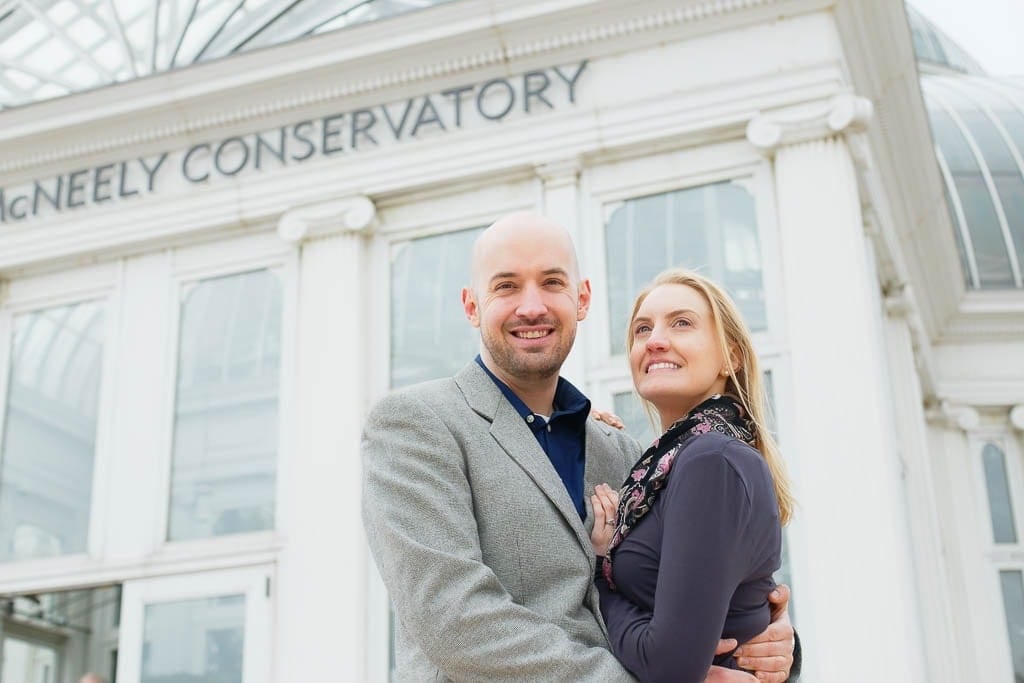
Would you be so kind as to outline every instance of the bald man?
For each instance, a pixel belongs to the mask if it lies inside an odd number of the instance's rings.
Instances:
[[[591,299],[590,282],[581,277],[573,243],[564,228],[539,215],[519,213],[501,218],[482,233],[473,247],[471,284],[461,292],[466,318],[480,333],[480,354],[454,377],[402,389],[381,400],[369,413],[363,436],[363,520],[368,542],[392,599],[396,615],[396,681],[633,681],[610,652],[594,583],[595,557],[589,540],[592,517],[588,502],[597,482],[622,482],[642,448],[622,432],[589,418],[590,401],[558,373],[574,342],[577,324],[586,318]],[[784,682],[792,662],[793,630],[785,619],[770,626],[758,647],[747,648],[747,668],[761,670],[770,683]],[[707,680],[722,683],[756,682],[749,674],[712,667]],[[723,641],[722,652],[736,644]]]
[[[85,674],[79,679],[78,683],[106,683],[104,678],[98,674],[89,672]]]

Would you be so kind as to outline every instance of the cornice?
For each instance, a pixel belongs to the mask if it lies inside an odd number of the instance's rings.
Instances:
[[[662,7],[638,14],[642,4],[586,0],[546,3],[537,1],[495,13],[490,3],[451,3],[389,20],[389,34],[372,24],[316,37],[301,44],[280,45],[267,50],[95,90],[0,113],[0,143],[41,135],[54,128],[90,125],[122,116],[145,117],[145,112],[167,107],[181,112],[170,122],[121,134],[113,134],[34,153],[21,153],[0,163],[0,173],[9,173],[131,147],[156,146],[168,140],[209,130],[245,124],[344,99],[363,97],[398,87],[415,89],[432,80],[457,77],[488,68],[583,48],[627,37],[739,14],[752,9],[780,4],[780,0],[698,0],[681,7],[659,2]],[[335,84],[211,113],[188,114],[187,102],[215,96],[219,100],[269,80],[284,79],[293,81],[297,73],[335,68],[368,59],[402,61],[414,65],[381,70],[365,77],[348,77]],[[518,41],[508,38],[524,21],[537,24],[531,35],[546,32],[543,36]],[[595,15],[609,17],[569,30],[562,28],[574,17]],[[427,40],[412,38],[427,16],[437,24]],[[447,51],[449,56],[423,61],[422,56]],[[315,43],[317,59],[306,54]],[[445,21],[450,16],[460,21]]]

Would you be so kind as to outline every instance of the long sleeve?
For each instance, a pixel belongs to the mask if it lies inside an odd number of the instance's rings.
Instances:
[[[483,558],[468,469],[457,439],[434,410],[416,397],[398,393],[383,400],[369,415],[363,434],[363,517],[367,538],[403,628],[428,659],[449,679],[471,681],[562,681],[567,680],[632,681],[608,650],[573,641],[562,628],[514,601]]]
[[[660,548],[660,559],[652,613],[634,604],[620,592],[612,591],[602,577],[598,579],[602,610],[607,624],[613,652],[640,681],[672,681],[676,683],[698,683],[704,680],[711,665],[735,589],[749,571],[753,543],[746,537],[752,508],[745,481],[718,448],[713,452],[679,454],[661,498],[664,526]]]

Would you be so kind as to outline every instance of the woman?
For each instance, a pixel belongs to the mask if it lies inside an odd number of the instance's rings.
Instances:
[[[593,497],[595,553],[604,557],[596,578],[613,653],[641,681],[703,682],[712,663],[738,669],[730,653],[715,658],[714,651],[719,638],[734,638],[741,644],[764,630],[771,620],[767,595],[775,585],[771,575],[780,567],[781,525],[789,521],[793,503],[779,451],[766,425],[762,378],[750,335],[734,303],[722,289],[704,277],[686,270],[665,271],[635,300],[627,336],[629,361],[636,391],[657,412],[664,434],[642,455],[619,492],[617,509],[615,492],[601,484]]]

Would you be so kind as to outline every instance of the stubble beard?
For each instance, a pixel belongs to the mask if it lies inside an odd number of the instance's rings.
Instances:
[[[575,330],[570,330],[557,346],[550,350],[539,350],[535,352],[516,351],[502,336],[496,339],[489,334],[482,334],[483,345],[497,367],[509,376],[524,381],[534,381],[545,380],[557,376],[571,349],[575,336]],[[563,328],[556,328],[554,334],[558,334]]]

